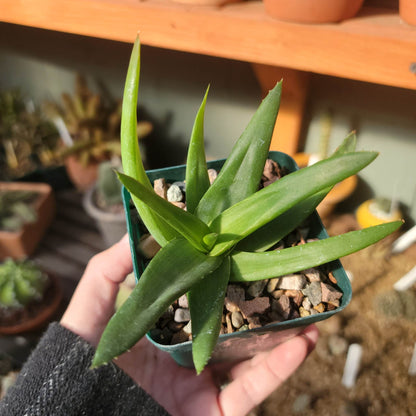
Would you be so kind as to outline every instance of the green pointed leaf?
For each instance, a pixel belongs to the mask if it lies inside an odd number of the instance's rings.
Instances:
[[[152,190],[151,184],[146,174],[143,164],[138,143],[137,130],[137,103],[140,72],[140,41],[138,36],[133,47],[126,79],[122,106],[121,129],[121,151],[123,170],[125,174],[134,178],[144,186]],[[134,196],[131,196],[141,218],[151,233],[161,246],[165,245],[168,241],[180,235],[170,227],[145,204]]]
[[[193,128],[187,156],[186,171],[186,176],[185,180],[186,186],[186,199],[187,211],[193,214],[200,200],[209,187],[210,183],[208,173],[204,145],[204,116],[206,103],[209,87],[208,87],[196,117]]]
[[[271,139],[280,103],[281,89],[281,81],[269,93],[263,101],[239,139],[238,139],[215,181],[202,198],[196,210],[196,215],[205,222],[209,222],[223,211],[238,202],[257,191],[268,154]]]
[[[325,189],[358,172],[374,160],[377,155],[377,152],[357,152],[329,158],[313,165],[291,173],[226,210],[214,219],[210,225],[211,232],[218,233],[218,238],[210,255],[218,255],[229,250],[240,240],[274,219],[304,199]]]
[[[150,330],[157,320],[175,300],[184,294],[195,284],[204,278],[208,277],[222,262],[222,258],[207,256],[198,251],[182,238],[171,241],[160,250],[149,264],[140,278],[132,293],[108,323],[99,343],[93,360],[92,367],[97,367],[110,361],[129,349]]]
[[[212,234],[207,225],[193,215],[177,207],[166,200],[158,196],[154,191],[149,189],[134,179],[120,172],[116,172],[119,179],[129,192],[144,204],[149,207],[169,225],[173,229],[196,248],[204,253],[208,251],[213,247],[206,245],[216,241],[208,235]]]
[[[249,235],[237,244],[236,249],[240,251],[259,252],[265,251],[279,242],[283,238],[300,225],[305,219],[309,217],[326,195],[331,188],[327,188],[327,189],[309,197],[303,201],[300,202],[270,222]]]
[[[192,343],[193,359],[196,370],[198,374],[203,370],[209,359],[216,344],[219,334],[221,326],[221,320],[223,312],[225,296],[230,274],[230,260],[228,256],[224,258],[220,267],[210,274],[209,278],[202,280],[189,291],[188,296],[191,316],[192,334]]]
[[[288,234],[301,224],[316,208],[329,192],[333,188],[331,187],[299,203],[272,221],[248,236],[237,244],[236,249],[240,251],[254,251],[258,252],[265,251],[277,243]],[[356,137],[354,132],[346,137],[341,145],[337,149],[332,156],[336,156],[355,151],[356,145]]]
[[[396,221],[390,223],[379,225],[356,231],[352,231],[341,235],[281,250],[258,253],[238,252],[234,252],[231,257],[231,273],[230,280],[235,281],[253,281],[276,277],[304,270],[308,268],[315,267],[345,256],[360,250],[384,238],[396,230],[402,225],[402,221]]]
[[[331,157],[340,155],[342,154],[354,152],[356,149],[356,136],[355,132],[351,132],[344,140],[331,156]]]

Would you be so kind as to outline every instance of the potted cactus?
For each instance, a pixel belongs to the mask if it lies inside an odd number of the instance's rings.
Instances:
[[[16,259],[21,259],[30,256],[34,251],[44,235],[53,220],[55,213],[55,203],[54,194],[51,186],[45,183],[15,182],[0,182],[0,261],[10,257]]]
[[[111,160],[101,162],[98,167],[98,177],[95,185],[85,192],[83,198],[83,206],[86,211],[95,221],[107,246],[110,246],[118,241],[126,232],[126,220],[124,212],[122,196],[122,186],[115,173],[115,169],[121,170],[121,161],[116,157]]]
[[[0,334],[15,334],[25,332],[39,328],[52,317],[57,310],[61,300],[62,296],[60,288],[56,279],[42,271],[36,264],[28,260],[17,260],[7,259],[4,263],[0,264]]]
[[[192,327],[192,341],[183,342],[172,355],[179,356],[178,362],[185,365],[193,364],[199,374],[214,355],[221,359],[242,359],[271,346],[268,340],[275,344],[296,334],[306,325],[328,317],[340,310],[348,303],[351,293],[349,282],[338,263],[333,264],[337,288],[343,293],[340,307],[323,313],[302,317],[232,334],[219,335],[225,299],[229,283],[238,284],[283,276],[330,262],[374,243],[400,227],[400,221],[325,239],[324,231],[317,233],[321,240],[283,249],[271,250],[287,234],[301,224],[336,183],[364,168],[378,155],[374,152],[355,152],[355,136],[350,136],[331,157],[312,166],[297,171],[288,156],[282,156],[282,165],[292,165],[293,171],[258,191],[266,160],[269,156],[269,145],[279,105],[282,84],[278,83],[263,101],[221,168],[218,176],[210,187],[203,145],[203,123],[206,95],[197,114],[190,142],[186,167],[181,167],[186,185],[186,211],[166,201],[155,193],[142,163],[136,137],[136,112],[140,54],[140,44],[138,38],[134,45],[128,72],[123,103],[121,137],[123,172],[117,174],[131,196],[141,219],[161,247],[145,268],[130,296],[117,311],[108,324],[99,343],[92,364],[93,368],[106,363],[129,349],[155,325],[176,300],[186,294],[189,303]],[[138,256],[136,236],[131,232],[131,246],[134,264]],[[239,343],[245,345],[244,355],[233,355]],[[317,285],[310,282],[305,290]],[[227,347],[231,347],[231,355],[226,353]],[[191,350],[191,360],[185,357]]]
[[[0,93],[0,174],[3,179],[12,180],[18,178],[23,178],[29,175],[36,174],[48,177],[57,171],[59,160],[54,156],[59,142],[59,135],[54,125],[50,122],[42,111],[32,100],[25,96],[18,90],[5,90]]]
[[[57,153],[58,158],[64,162],[69,178],[78,190],[84,191],[93,185],[97,178],[98,166],[101,161],[108,160],[115,156],[120,156],[120,145],[119,132],[121,112],[121,105],[119,101],[91,91],[84,76],[77,74],[73,96],[67,93],[62,93],[62,104],[51,102],[44,102],[45,111],[57,126],[64,144]],[[138,138],[146,137],[152,130],[152,124],[144,121],[140,123]]]

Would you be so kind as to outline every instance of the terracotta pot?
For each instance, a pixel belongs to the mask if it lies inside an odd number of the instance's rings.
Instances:
[[[321,218],[325,218],[332,213],[338,203],[342,201],[352,194],[355,189],[357,185],[357,176],[355,175],[344,180],[333,187],[333,188],[319,205],[318,204],[317,211]],[[299,167],[302,168],[308,166],[311,155],[306,153],[299,153],[293,156],[293,157]]]
[[[50,281],[50,286],[45,290],[44,298],[41,302],[31,305],[30,308],[32,314],[25,319],[18,322],[12,325],[4,325],[0,324],[0,335],[11,335],[23,333],[36,330],[41,328],[51,321],[51,320],[57,311],[62,301],[62,290],[57,277],[48,274]]]
[[[416,1],[414,0],[400,0],[399,3],[399,13],[402,20],[411,25],[416,25]]]
[[[262,327],[220,335],[211,358],[211,362],[238,361],[251,357],[259,351],[266,351],[300,333],[306,326],[328,318],[344,309],[350,302],[352,295],[350,282],[339,260],[330,263],[330,269],[337,282],[338,288],[343,294],[340,306],[333,310],[280,322],[271,323]],[[127,225],[133,262],[133,268],[136,279],[139,279],[146,265],[146,260],[142,258],[136,249],[140,240],[141,230],[137,218],[132,217],[130,207],[131,195],[124,187],[123,192],[124,205],[127,221]],[[158,343],[148,333],[147,338],[158,348],[170,354],[178,364],[187,367],[193,367],[192,352],[192,342],[188,341],[172,345],[166,345]],[[185,177],[185,165],[147,171],[147,175],[152,183],[157,178],[163,177],[169,183],[181,180]],[[284,153],[274,151],[269,153],[269,157],[290,171],[296,170],[296,165],[292,158]],[[328,238],[327,234],[318,215],[314,211],[311,223],[310,235],[319,239]],[[208,161],[208,167],[220,170],[225,160]]]
[[[71,182],[79,191],[83,192],[88,189],[96,182],[98,174],[98,163],[91,163],[86,166],[82,165],[79,161],[75,156],[68,156],[65,160],[65,165],[67,173]]]
[[[337,22],[354,17],[362,6],[364,0],[276,0],[264,0],[265,9],[268,14],[278,19],[292,22],[305,23],[324,23]]]
[[[18,190],[33,191],[40,194],[34,205],[37,215],[37,220],[32,223],[25,224],[22,229],[16,232],[6,231],[0,231],[0,261],[9,257],[15,259],[22,259],[31,255],[35,250],[51,223],[55,215],[56,205],[53,190],[49,185],[41,183],[15,182],[0,182],[0,191],[5,190]]]

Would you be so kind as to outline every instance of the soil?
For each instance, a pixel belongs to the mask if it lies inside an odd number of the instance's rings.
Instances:
[[[416,265],[416,245],[411,246],[407,251],[392,256],[389,251],[391,243],[397,235],[387,238],[375,245],[342,259],[343,267],[352,274],[353,298],[345,310],[318,325],[321,334],[316,348],[291,378],[281,386],[261,405],[252,414],[258,416],[292,415],[309,416],[352,416],[361,415],[416,416],[416,376],[409,375],[408,371],[416,339],[416,321],[400,315],[392,317],[387,316],[376,308],[375,304],[381,294],[391,293],[393,284]],[[346,389],[341,382],[348,348],[341,349],[337,354],[330,348],[333,337],[346,341],[346,345],[359,342],[363,349],[360,368],[354,387]],[[327,220],[325,224],[330,235],[345,232],[358,227],[352,215],[344,215],[335,221]],[[416,287],[409,289],[415,294]]]

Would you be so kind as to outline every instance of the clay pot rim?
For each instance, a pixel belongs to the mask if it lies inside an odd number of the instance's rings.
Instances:
[[[53,191],[52,187],[48,183],[25,182],[0,182],[0,192],[5,191],[18,191],[23,190],[32,191],[38,193],[38,197],[34,200],[34,207],[37,213],[39,213],[39,210],[49,196]],[[15,231],[0,230],[0,236],[4,236],[4,238],[11,236],[21,236],[25,232],[25,228],[31,223],[27,224],[24,224],[19,230]]]
[[[117,213],[110,212],[104,211],[95,205],[94,200],[94,195],[97,189],[96,186],[92,186],[84,193],[83,200],[83,206],[87,213],[92,217],[98,220],[106,222],[118,222],[122,223],[126,221],[124,209]]]
[[[50,284],[54,287],[53,288],[54,297],[51,303],[44,308],[40,310],[40,312],[31,318],[24,321],[18,324],[13,325],[5,326],[0,325],[0,335],[13,335],[34,330],[40,328],[46,321],[52,317],[57,310],[61,303],[63,297],[62,290],[57,277],[49,272],[45,272],[48,276],[50,280]]]

